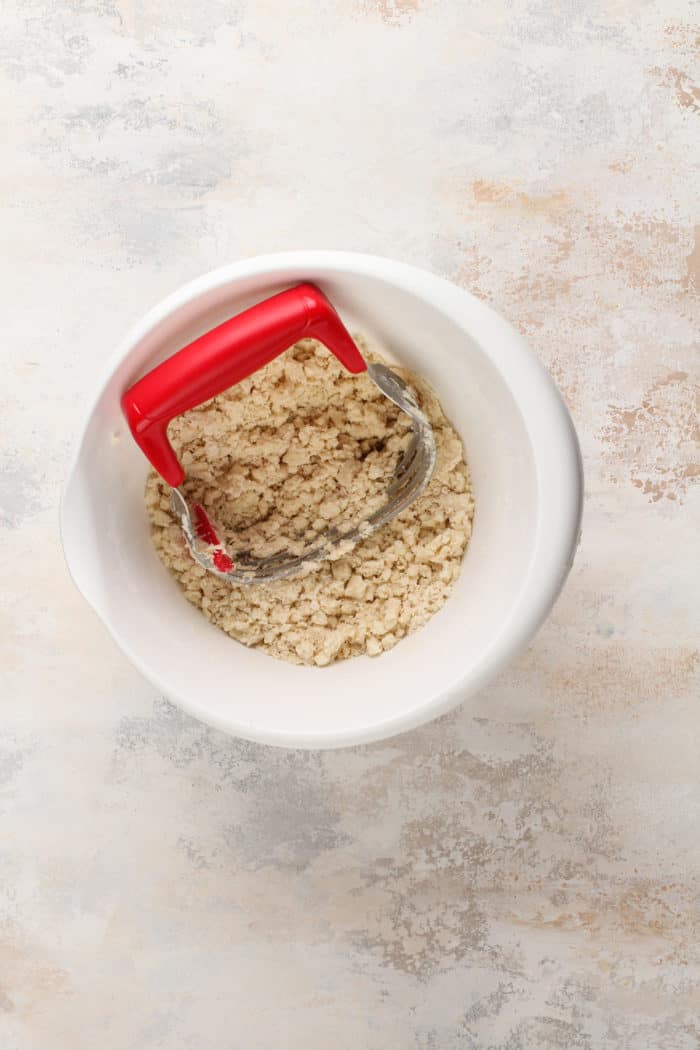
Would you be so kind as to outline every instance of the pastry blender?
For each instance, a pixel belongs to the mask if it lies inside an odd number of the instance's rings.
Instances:
[[[346,549],[370,535],[404,510],[423,492],[433,473],[436,460],[435,438],[429,421],[419,407],[412,389],[387,365],[366,362],[328,298],[312,284],[304,283],[272,296],[212,329],[147,373],[124,393],[121,404],[133,437],[159,475],[170,485],[173,511],[181,525],[190,554],[206,570],[233,583],[251,584],[268,582],[293,575],[310,562],[318,562],[331,557],[340,544]],[[380,391],[411,419],[411,441],[398,461],[383,505],[347,530],[330,528],[313,539],[300,555],[285,552],[258,559],[244,550],[229,552],[201,504],[189,504],[181,488],[186,475],[168,439],[167,428],[173,418],[206,401],[251,375],[300,339],[312,337],[324,344],[352,374],[366,373]]]

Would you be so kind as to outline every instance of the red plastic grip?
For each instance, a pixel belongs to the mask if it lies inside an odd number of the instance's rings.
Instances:
[[[179,351],[141,378],[125,392],[120,402],[134,438],[155,469],[170,486],[178,486],[184,479],[184,472],[168,439],[167,426],[173,418],[221,393],[261,368],[302,337],[313,337],[322,342],[340,361],[348,371],[356,374],[366,370],[367,365],[332,304],[315,285],[305,283],[275,295],[221,324]]]

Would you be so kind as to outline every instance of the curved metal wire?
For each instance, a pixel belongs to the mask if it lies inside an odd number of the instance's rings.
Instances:
[[[263,558],[255,558],[244,551],[230,552],[221,544],[213,545],[200,539],[193,521],[191,508],[179,487],[172,490],[172,509],[181,525],[190,553],[201,566],[215,575],[232,583],[255,584],[270,582],[292,576],[307,564],[327,560],[340,545],[353,545],[366,538],[398,515],[420,496],[431,479],[436,464],[436,444],[431,424],[419,407],[413,389],[386,364],[369,363],[366,371],[379,390],[410,418],[412,434],[410,444],[399,460],[388,488],[388,499],[379,509],[345,532],[332,528],[316,537],[302,554],[294,556],[285,552]],[[225,570],[218,566],[231,562],[233,567]]]

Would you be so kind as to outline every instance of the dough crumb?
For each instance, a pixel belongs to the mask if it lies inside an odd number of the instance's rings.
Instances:
[[[410,421],[363,375],[349,375],[327,349],[313,340],[303,340],[242,383],[174,420],[168,435],[188,474],[182,488],[187,499],[204,505],[231,552],[245,550],[259,558],[285,551],[299,554],[318,531],[360,523],[385,502],[387,488],[398,460],[410,440]],[[404,369],[395,369],[413,388],[435,431],[437,466],[427,490],[397,518],[356,545],[288,579],[260,585],[232,585],[205,571],[190,557],[170,505],[170,489],[155,472],[147,478],[145,497],[154,547],[189,599],[214,624],[238,641],[293,663],[320,667],[361,654],[379,656],[422,625],[445,603],[458,576],[471,532],[474,509],[470,478],[462,444],[427,383]],[[356,337],[367,360],[383,360]]]

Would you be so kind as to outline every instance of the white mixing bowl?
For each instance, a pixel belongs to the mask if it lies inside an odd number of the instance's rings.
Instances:
[[[571,566],[579,534],[582,499],[582,472],[576,435],[565,406],[552,380],[512,327],[472,295],[427,272],[382,258],[342,252],[304,251],[255,258],[221,268],[186,285],[152,309],[114,353],[91,406],[63,496],[61,526],[66,559],[73,579],[128,657],[160,691],[191,714],[230,733],[261,742],[294,747],[335,747],[374,740],[406,730],[451,709],[489,682],[530,639],[551,608]],[[315,282],[326,292],[350,327],[377,341],[394,359],[428,378],[463,440],[472,474],[476,501],[474,528],[460,577],[446,605],[426,626],[378,658],[357,657],[322,669],[292,666],[232,641],[189,604],[158,559],[151,544],[143,496],[148,464],[131,437],[120,411],[120,394],[140,375],[203,332],[272,293],[302,280]]]

